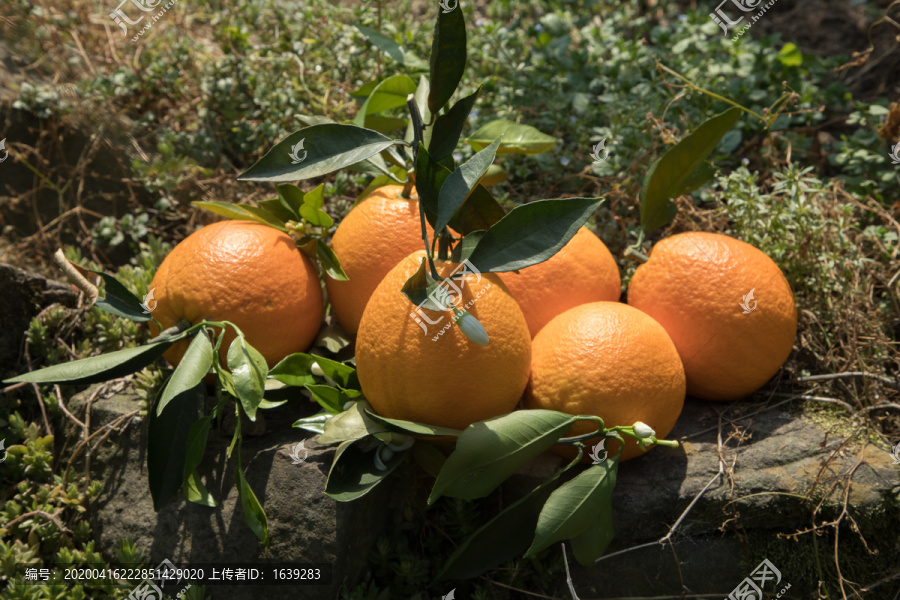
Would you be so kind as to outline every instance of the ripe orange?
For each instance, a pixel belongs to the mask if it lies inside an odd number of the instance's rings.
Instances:
[[[376,412],[384,416],[458,429],[462,429],[472,423],[510,412],[518,402],[527,383],[531,357],[531,340],[523,314],[501,280],[494,274],[470,274],[453,280],[461,289],[455,304],[478,319],[489,335],[489,342],[482,346],[475,344],[453,323],[453,311],[435,312],[417,308],[401,291],[402,286],[418,267],[425,253],[418,251],[405,258],[394,267],[377,287],[363,313],[356,342],[357,372],[363,393]],[[458,265],[448,262],[435,262],[441,277],[450,277]]]
[[[560,251],[545,262],[523,269],[519,273],[511,272],[499,274],[521,307],[533,338],[553,317],[578,305],[599,301],[618,301],[621,293],[621,280],[615,260],[603,242],[586,227],[582,227]]]
[[[557,410],[571,414],[585,414],[602,417],[605,427],[629,426],[640,420],[653,428],[660,440],[670,432],[682,410],[685,394],[685,374],[676,349],[663,327],[640,311],[619,302],[596,302],[575,307],[552,319],[533,340],[531,374],[524,401],[525,408]],[[574,436],[589,433],[597,429],[597,423],[584,421],[574,424],[565,435]],[[621,461],[643,454],[634,439],[623,436],[625,443]],[[611,457],[618,451],[619,442],[610,438],[605,447]],[[575,448],[558,446],[553,449],[571,458],[575,456]],[[591,461],[587,454],[600,438],[585,441],[585,462]]]
[[[325,281],[328,298],[335,316],[343,328],[351,334],[356,334],[365,306],[378,284],[398,262],[416,250],[424,248],[421,230],[417,196],[414,189],[410,199],[402,198],[403,185],[390,185],[377,188],[352,209],[337,227],[331,245],[349,281],[339,281],[326,276]],[[429,239],[433,233],[432,228],[426,224]]]
[[[730,400],[747,396],[763,386],[782,366],[791,352],[797,328],[797,314],[792,291],[778,266],[764,253],[751,245],[722,234],[692,232],[675,235],[660,241],[653,248],[648,262],[638,267],[628,289],[628,303],[653,317],[666,329],[678,350],[685,368],[688,395],[709,400]]]
[[[191,234],[177,245],[161,264],[150,285],[157,303],[151,314],[166,329],[185,319],[193,324],[203,321],[229,320],[240,328],[249,343],[263,355],[270,367],[289,354],[307,350],[318,332],[323,316],[323,296],[315,268],[309,259],[299,251],[291,237],[271,227],[254,222],[233,220],[211,224]],[[168,349],[164,356],[173,366],[179,363],[190,341],[180,341]],[[237,334],[229,327],[219,351],[223,364],[230,344]]]

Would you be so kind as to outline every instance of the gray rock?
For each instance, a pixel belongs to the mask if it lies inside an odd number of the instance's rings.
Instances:
[[[0,377],[20,371],[19,358],[24,349],[24,339],[31,320],[44,308],[54,303],[59,303],[69,307],[74,306],[77,300],[77,294],[71,287],[59,282],[53,281],[35,273],[23,270],[5,263],[0,263],[0,320],[3,326],[0,330]]]
[[[269,410],[270,433],[254,438],[244,437],[242,453],[244,474],[267,514],[270,544],[267,551],[246,525],[235,485],[234,461],[225,458],[230,438],[211,431],[205,459],[199,470],[203,481],[220,505],[213,509],[186,502],[180,493],[155,513],[146,477],[146,421],[135,417],[119,432],[112,435],[91,458],[91,477],[104,483],[102,493],[88,512],[101,552],[113,558],[119,538],[131,537],[147,554],[154,566],[167,557],[174,565],[244,563],[329,563],[334,574],[331,584],[282,587],[220,586],[206,588],[216,600],[258,597],[260,589],[270,590],[275,596],[314,600],[335,598],[342,585],[352,585],[364,571],[368,550],[384,527],[387,486],[381,486],[353,503],[338,503],[323,493],[333,449],[307,441],[308,457],[298,465],[289,457],[294,444],[314,435],[289,426],[299,416],[292,414],[273,419]],[[138,398],[128,391],[97,399],[91,405],[92,432],[138,409]],[[76,415],[82,414],[87,392],[74,398],[69,407]]]

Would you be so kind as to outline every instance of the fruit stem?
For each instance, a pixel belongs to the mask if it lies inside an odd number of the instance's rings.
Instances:
[[[408,178],[401,192],[401,197],[408,200],[412,198],[412,191],[414,187],[415,183],[415,176],[414,172],[408,173]]]
[[[640,262],[645,263],[649,260],[648,256],[633,247],[629,246],[624,250],[624,256],[635,260]]]
[[[449,258],[450,233],[449,229],[445,226],[438,237],[438,256],[439,260],[448,260]]]

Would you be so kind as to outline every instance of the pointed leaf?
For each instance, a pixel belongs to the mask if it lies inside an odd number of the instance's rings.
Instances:
[[[429,124],[432,114],[428,105],[428,98],[430,91],[430,81],[423,75],[420,77],[418,86],[414,95],[415,100],[424,124]],[[414,139],[414,129],[412,120],[410,119],[404,138],[405,141],[412,143]],[[427,148],[430,142],[432,131],[432,127],[426,127],[423,133],[423,142]],[[411,148],[404,148],[412,157]]]
[[[479,230],[486,230],[502,219],[506,215],[506,211],[500,205],[482,183],[478,183],[466,199],[463,205],[450,221],[449,226],[455,231],[465,236]]]
[[[400,291],[414,304],[424,309],[437,312],[444,312],[446,308],[435,303],[434,298],[435,290],[441,285],[428,272],[426,259],[423,257],[417,270],[404,284]]]
[[[455,92],[465,70],[467,46],[466,29],[462,8],[457,5],[454,9],[448,12],[442,9],[438,13],[435,25],[431,55],[429,80],[431,87],[428,97],[428,107],[432,114],[436,114],[449,100]]]
[[[492,164],[484,175],[479,181],[480,184],[487,187],[502,183],[508,180],[508,175],[503,168],[496,164]]]
[[[390,38],[375,29],[359,25],[354,26],[364,35],[380,50],[387,55],[393,60],[405,66],[415,70],[424,70],[429,66],[421,59]]]
[[[233,204],[225,202],[215,201],[193,201],[193,205],[229,219],[248,220],[275,227],[285,232],[283,223],[279,222],[273,215],[262,209],[244,204]]]
[[[296,219],[300,219],[300,209],[304,203],[304,192],[296,185],[288,183],[276,184],[276,189],[280,197],[291,209],[296,216]]]
[[[457,101],[448,112],[437,117],[432,132],[432,137],[427,149],[433,160],[438,161],[451,155],[457,146],[464,126],[474,104],[481,92],[483,86],[479,85],[475,92]]]
[[[385,432],[389,430],[383,425],[374,421],[367,412],[368,402],[364,401],[359,401],[345,411],[335,415],[325,423],[323,433],[319,438],[318,443],[323,444],[341,443],[350,440],[356,440],[372,434]]]
[[[526,558],[533,556],[538,552],[560,541],[577,537],[588,529],[594,522],[599,511],[605,510],[605,506],[611,503],[611,497],[615,484],[618,461],[614,458],[597,465],[592,466],[554,491],[542,509],[536,529],[534,542],[525,555]]]
[[[197,420],[192,425],[188,433],[183,474],[183,491],[186,499],[191,502],[211,507],[217,506],[216,502],[203,484],[196,470],[201,463],[206,445],[211,417],[207,416]]]
[[[556,145],[557,139],[541,132],[534,127],[502,119],[488,122],[464,140],[476,150],[481,150],[500,136],[501,142],[497,152],[498,155],[513,153],[532,155],[541,154]]]
[[[120,282],[115,277],[99,271],[91,271],[101,277],[105,283],[105,297],[96,301],[94,305],[98,308],[106,312],[138,322],[145,322],[151,320],[151,314],[147,312],[139,299],[135,296]]]
[[[651,232],[670,223],[678,211],[669,201],[671,198],[691,192],[704,182],[695,172],[714,150],[724,135],[731,130],[741,116],[741,109],[734,107],[726,111],[710,118],[690,134],[686,136],[652,164],[644,179],[641,200],[641,224],[645,232]]]
[[[365,122],[363,126],[369,129],[385,134],[404,128],[408,125],[408,119],[404,118],[392,117],[381,115],[370,114],[365,117]]]
[[[380,470],[375,464],[375,453],[380,451],[383,444],[371,437],[361,440],[351,440],[343,442],[337,449],[326,483],[325,492],[328,496],[338,501],[346,502],[359,498],[370,491],[402,463],[408,451],[397,452],[388,460],[382,462],[386,470]]]
[[[182,393],[196,386],[202,381],[213,365],[213,347],[205,331],[201,329],[197,332],[165,386],[157,406],[157,414],[159,416],[172,399]]]
[[[359,382],[354,368],[339,362],[323,357],[302,353],[294,353],[284,358],[268,372],[270,376],[289,385],[303,386],[309,384],[315,384],[316,380],[312,377],[312,364],[317,363],[326,377],[330,378],[344,388],[359,389]]]
[[[569,198],[565,199],[535,201],[515,208],[487,231],[482,237],[469,258],[480,272],[505,272],[521,269],[547,260],[566,244],[599,206],[603,202],[603,198]]]
[[[240,453],[239,451],[237,465],[235,471],[240,498],[246,524],[263,543],[266,548],[268,547],[268,534],[267,517],[256,496],[245,479],[240,462]]]
[[[412,456],[416,461],[427,473],[433,477],[437,477],[446,459],[444,455],[436,448],[432,445],[427,443],[415,443],[411,449]]]
[[[321,435],[324,431],[325,424],[334,414],[327,412],[322,412],[312,416],[299,419],[292,424],[292,427],[299,428]]]
[[[384,417],[375,413],[370,409],[365,409],[366,415],[373,421],[382,425],[388,430],[408,435],[427,436],[459,436],[462,432],[458,430],[403,420]]]
[[[338,389],[327,385],[311,384],[304,387],[312,394],[313,399],[329,412],[338,413],[343,410],[344,405],[351,400],[348,396]]]
[[[320,227],[328,228],[334,225],[333,220],[328,213],[320,209],[313,208],[309,205],[305,204],[300,207],[301,216],[312,225]]]
[[[262,208],[284,223],[291,220],[299,220],[299,215],[294,213],[292,208],[282,197],[275,198],[263,200],[259,202],[261,208]]]
[[[320,263],[326,274],[333,279],[343,281],[350,280],[343,270],[337,257],[330,246],[321,239],[316,239],[316,246],[317,256]]]
[[[252,181],[284,182],[312,178],[327,174],[365,160],[390,146],[394,143],[391,139],[377,132],[353,125],[345,124],[322,124],[308,127],[293,133],[280,142],[256,163],[241,175],[238,179]],[[301,162],[293,164],[291,154],[296,145],[303,142],[305,156]]]
[[[614,536],[614,527],[611,502],[606,502],[601,504],[594,520],[585,531],[570,540],[574,556],[579,563],[585,566],[592,566],[595,562],[604,552],[611,542]]]
[[[245,412],[251,421],[255,421],[256,414],[259,404],[263,397],[268,369],[264,357],[246,341],[242,335],[238,335],[232,342],[227,353],[227,363],[232,375],[235,390]]]
[[[543,410],[520,410],[503,416],[472,424],[459,436],[456,448],[447,460],[436,481],[428,500],[429,505],[442,495],[465,499],[473,499],[486,496],[509,476],[517,471],[528,462],[551,447],[568,429],[576,421],[576,417],[555,411]]]
[[[474,155],[448,176],[441,188],[439,194],[435,230],[442,230],[462,206],[470,192],[487,170],[494,160],[499,141],[498,139],[488,147]]]
[[[398,74],[387,78],[377,85],[362,106],[353,121],[355,125],[364,126],[367,115],[379,113],[406,105],[408,95],[416,91],[416,82],[406,75]]]
[[[148,412],[147,470],[148,481],[155,510],[159,510],[178,490],[182,482],[188,436],[192,425],[201,417],[206,400],[205,384],[201,383],[182,393],[171,402],[168,410],[157,417],[155,407]]]
[[[417,157],[415,171],[415,187],[426,216],[427,221],[433,226],[436,221],[439,202],[439,191],[450,174],[449,170],[433,161],[424,146],[420,145]]]

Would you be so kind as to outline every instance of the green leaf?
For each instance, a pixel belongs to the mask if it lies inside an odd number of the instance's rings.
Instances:
[[[408,125],[408,119],[404,118],[392,117],[381,115],[376,115],[370,114],[365,117],[365,122],[363,126],[369,129],[385,134],[404,128]]]
[[[465,499],[473,499],[486,496],[508,477],[534,458],[550,448],[567,430],[576,421],[576,417],[555,411],[541,410],[520,410],[503,416],[475,423],[466,428],[459,437],[456,448],[447,460],[436,481],[428,500],[429,505],[442,495]]]
[[[299,220],[299,215],[295,214],[291,206],[282,198],[276,198],[259,201],[260,207],[277,218],[280,222],[285,223],[291,220]]]
[[[407,176],[407,170],[400,167],[394,166],[389,169],[393,177],[389,175],[380,175],[374,178],[364,190],[357,196],[356,200],[359,201],[363,199],[376,189],[386,185],[391,185],[399,183],[405,183]]]
[[[102,278],[105,283],[105,297],[96,301],[93,305],[106,312],[138,322],[145,322],[150,320],[151,316],[139,299],[135,296],[120,282],[114,277],[103,272],[90,270]],[[152,300],[153,290],[148,292],[148,300]]]
[[[366,410],[369,405],[367,401],[359,401],[345,411],[339,413],[327,421],[324,426],[324,432],[319,438],[318,443],[323,444],[337,443],[360,439],[369,435],[389,431],[386,427],[370,418]]]
[[[431,140],[428,146],[428,150],[433,160],[438,161],[452,155],[458,143],[464,126],[474,104],[481,92],[483,86],[479,85],[475,92],[457,101],[448,112],[437,117],[433,127]]]
[[[493,162],[499,142],[498,138],[488,147],[474,155],[448,176],[441,188],[439,193],[436,223],[434,227],[436,231],[443,229],[462,206],[471,191]]]
[[[486,230],[498,222],[507,214],[483,184],[479,183],[471,192],[458,212],[454,215],[449,224],[452,229],[465,236],[480,230]]]
[[[445,456],[436,448],[432,445],[427,443],[415,443],[411,449],[412,456],[417,462],[427,473],[433,477],[437,477],[446,460]]]
[[[534,531],[542,507],[556,486],[556,481],[565,469],[561,469],[555,476],[510,505],[464,540],[456,549],[444,565],[435,580],[465,580],[474,578],[499,565],[519,557],[528,549],[534,538]]]
[[[611,503],[611,497],[615,484],[618,461],[614,458],[597,465],[592,466],[554,491],[542,509],[536,528],[534,542],[525,555],[527,558],[560,541],[576,537],[584,532],[594,523],[598,513]]]
[[[741,114],[741,109],[734,107],[709,119],[671,148],[651,165],[644,179],[641,200],[641,224],[645,232],[649,233],[669,223],[677,213],[677,209],[668,201],[672,198],[692,192],[705,182],[702,178],[704,172],[694,173],[714,150],[724,135],[735,125]]]
[[[603,202],[603,198],[570,198],[566,199],[543,200],[517,206],[486,232],[481,238],[469,259],[480,272],[505,272],[521,269],[547,260],[566,244],[599,206]]]
[[[451,254],[451,261],[461,263],[469,259],[472,253],[486,232],[482,230],[471,232],[463,237],[460,243],[455,246]]]
[[[406,105],[408,95],[416,91],[416,82],[406,75],[398,74],[387,78],[377,85],[361,107],[352,123],[361,127],[365,125],[366,116]]]
[[[239,450],[237,464],[235,469],[240,498],[246,524],[263,543],[266,548],[268,548],[268,536],[267,517],[261,505],[243,475]]]
[[[436,114],[450,99],[456,90],[464,72],[466,64],[467,40],[465,23],[462,9],[458,7],[448,12],[442,10],[438,13],[435,25],[431,55],[429,81],[431,86],[428,96],[427,106],[432,114]]]
[[[439,202],[439,196],[440,190],[446,180],[450,175],[450,171],[432,160],[424,146],[420,145],[418,152],[415,169],[415,186],[419,200],[424,210],[427,220],[433,227],[436,221]]]
[[[556,138],[543,133],[531,126],[503,119],[488,122],[464,140],[476,150],[481,150],[500,136],[501,142],[497,152],[498,155],[513,153],[532,155],[540,154],[552,148],[557,142]]]
[[[593,521],[584,532],[574,537],[570,541],[575,558],[581,564],[585,566],[592,566],[608,547],[614,536],[614,527],[611,502],[604,502],[600,506]]]
[[[277,144],[255,164],[237,178],[241,180],[272,182],[281,182],[314,178],[349,166],[365,160],[392,145],[394,141],[380,133],[350,124],[321,124],[308,127],[293,133]],[[296,157],[303,157],[300,163],[293,164],[291,156],[296,148]]]
[[[338,413],[343,410],[343,406],[351,399],[339,389],[326,385],[311,384],[304,387],[312,394],[314,400],[331,413]]]
[[[328,276],[336,280],[347,281],[350,279],[343,270],[337,257],[330,246],[321,239],[316,239],[316,244],[317,256],[323,269]]]
[[[422,70],[426,69],[428,65],[421,59],[390,38],[376,30],[360,25],[354,25],[358,30],[372,42],[376,47],[395,61],[414,70]]]
[[[324,357],[301,353],[294,353],[284,358],[268,372],[270,376],[289,385],[302,386],[317,383],[312,374],[312,364],[317,363],[325,375],[330,378],[343,388],[352,389],[359,389],[359,381],[354,368],[350,366]]]
[[[393,419],[381,416],[365,408],[366,415],[373,421],[385,427],[387,430],[408,435],[427,436],[459,436],[462,432],[458,430],[424,424],[398,419]]]
[[[311,207],[315,209],[322,209],[324,206],[324,183],[323,183],[303,195],[303,204]]]
[[[325,116],[317,115],[294,115],[299,120],[306,126],[316,125],[318,124],[335,123],[334,119]],[[362,95],[364,97],[368,95],[368,93]]]
[[[424,124],[429,123],[432,115],[427,103],[430,90],[429,80],[423,75],[420,77],[418,86],[414,95],[415,101]],[[405,141],[412,143],[414,139],[414,129],[412,120],[410,119],[404,138]],[[426,146],[430,143],[432,128],[427,126],[423,133],[423,141]],[[404,151],[408,153],[412,157],[411,148],[404,148]]]
[[[392,472],[406,457],[407,451],[396,452],[393,457],[383,463],[386,469],[380,471],[375,464],[375,452],[380,452],[382,444],[373,438],[367,438],[362,440],[349,440],[342,443],[337,450],[326,483],[325,492],[329,497],[342,502],[354,500],[366,494]]]
[[[281,199],[291,208],[292,212],[296,215],[296,219],[300,219],[300,209],[304,204],[305,193],[297,186],[289,183],[276,184],[276,189]]]
[[[292,427],[303,429],[320,435],[324,433],[324,427],[326,422],[333,417],[333,414],[328,412],[321,412],[312,416],[299,419],[293,423]]]
[[[303,218],[312,225],[320,227],[328,228],[334,225],[333,220],[329,214],[323,210],[314,208],[306,204],[305,204],[300,207],[300,213]]]
[[[496,164],[492,164],[479,182],[486,187],[502,183],[508,180],[508,175],[503,168]]]
[[[803,61],[803,54],[794,42],[787,42],[781,49],[777,58],[781,64],[787,67],[796,67],[802,65]]]
[[[194,503],[211,507],[216,507],[217,503],[203,484],[196,470],[201,462],[206,446],[211,417],[207,416],[199,419],[192,424],[187,436],[186,451],[183,473],[183,491],[186,499]]]
[[[177,366],[167,382],[157,405],[157,415],[161,414],[164,409],[174,397],[196,386],[202,381],[213,365],[213,347],[205,331],[201,328],[196,334],[185,352],[182,359]]]
[[[413,275],[409,277],[402,287],[401,292],[414,304],[428,310],[438,312],[442,312],[446,309],[434,302],[434,291],[441,285],[428,272],[426,259],[423,257],[417,270]]]
[[[13,377],[3,381],[8,384],[22,382],[43,383],[87,384],[111,380],[133,373],[151,364],[165,352],[174,342],[183,337],[183,334],[160,341],[152,341],[145,345],[121,350],[52,366]]]
[[[235,390],[245,412],[251,421],[255,421],[256,414],[259,404],[263,397],[265,388],[265,381],[268,371],[266,362],[263,356],[247,342],[242,335],[238,335],[232,342],[227,353],[227,363],[232,375]]]
[[[201,417],[206,401],[205,385],[202,383],[182,393],[171,402],[168,410],[157,416],[155,409],[150,410],[148,416],[147,473],[149,486],[155,510],[159,511],[168,500],[176,493],[182,483],[188,437],[192,425]]]
[[[233,204],[225,202],[215,201],[193,201],[193,205],[229,219],[248,220],[275,227],[282,231],[286,231],[283,226],[283,222],[281,222],[275,217],[263,209],[245,204]]]

